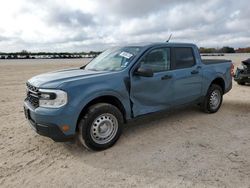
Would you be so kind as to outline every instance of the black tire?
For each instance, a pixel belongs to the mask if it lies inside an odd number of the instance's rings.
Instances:
[[[218,85],[214,84],[212,84],[209,88],[202,104],[201,103],[201,108],[204,112],[209,113],[214,113],[218,111],[221,106],[223,99],[223,92],[222,88]],[[213,107],[212,98],[215,92],[217,95],[217,91],[219,95],[218,96],[218,100],[219,100],[217,104],[214,106]]]
[[[238,81],[236,82],[240,85],[244,85],[247,84],[243,81]]]
[[[78,138],[81,144],[87,148],[89,149],[98,151],[99,150],[103,150],[108,148],[114,145],[119,138],[122,132],[123,122],[123,118],[122,114],[118,108],[110,104],[104,103],[99,103],[90,107],[87,112],[84,116],[80,121],[78,125],[79,130],[78,134]],[[101,128],[102,126],[109,127],[106,131],[110,132],[110,136],[106,138],[105,139],[105,135],[101,135],[102,133]],[[100,122],[99,124],[97,123]],[[117,122],[117,127],[116,125]]]

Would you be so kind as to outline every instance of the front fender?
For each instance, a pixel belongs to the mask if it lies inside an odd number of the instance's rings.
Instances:
[[[126,119],[130,119],[131,117],[131,110],[129,98],[127,97],[122,96],[122,95],[115,91],[109,90],[105,90],[107,91],[98,91],[93,94],[89,94],[83,98],[79,102],[77,106],[77,110],[78,116],[78,118],[83,108],[89,103],[95,99],[100,97],[107,96],[111,96],[116,98],[120,101],[124,108],[126,113]]]
[[[74,117],[75,121],[74,124],[77,125],[77,121],[83,109],[88,103],[97,98],[104,96],[112,96],[116,98],[120,101],[124,108],[126,113],[126,119],[130,119],[131,117],[131,109],[130,105],[129,94],[124,85],[117,82],[117,84],[116,85],[112,85],[112,88],[114,88],[117,90],[113,90],[107,87],[111,85],[111,83],[107,84],[108,83],[102,84],[88,84],[81,87],[77,86],[68,90],[69,102],[69,109],[74,111]]]

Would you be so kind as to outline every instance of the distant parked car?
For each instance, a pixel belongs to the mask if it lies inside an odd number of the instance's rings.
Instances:
[[[242,63],[240,67],[238,67],[235,73],[234,80],[240,85],[245,85],[246,83],[250,83],[250,57],[249,59],[242,61]]]

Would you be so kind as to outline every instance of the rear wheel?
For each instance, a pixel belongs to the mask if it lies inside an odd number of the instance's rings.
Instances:
[[[223,99],[223,93],[222,89],[219,85],[213,84],[212,84],[209,88],[206,96],[201,106],[203,111],[207,113],[214,113],[218,111],[222,103]]]
[[[118,139],[120,136],[122,131],[123,117],[119,109],[114,106],[110,104],[104,103],[100,103],[94,105],[89,108],[87,113],[81,120],[78,126],[79,127],[79,131],[78,136],[80,143],[84,145],[86,147],[93,150],[103,150],[108,148],[115,144],[115,143]]]

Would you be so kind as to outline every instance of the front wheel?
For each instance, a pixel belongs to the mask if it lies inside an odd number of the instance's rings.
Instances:
[[[118,108],[110,104],[104,103],[100,103],[94,105],[89,108],[87,113],[81,120],[78,125],[79,129],[78,137],[81,144],[90,149],[95,150],[103,150],[108,148],[115,144],[115,143],[121,135],[123,122],[123,117],[121,113]]]
[[[222,103],[223,99],[223,93],[222,89],[219,85],[213,84],[212,84],[209,88],[206,96],[201,106],[203,111],[207,113],[214,113],[218,111]]]

